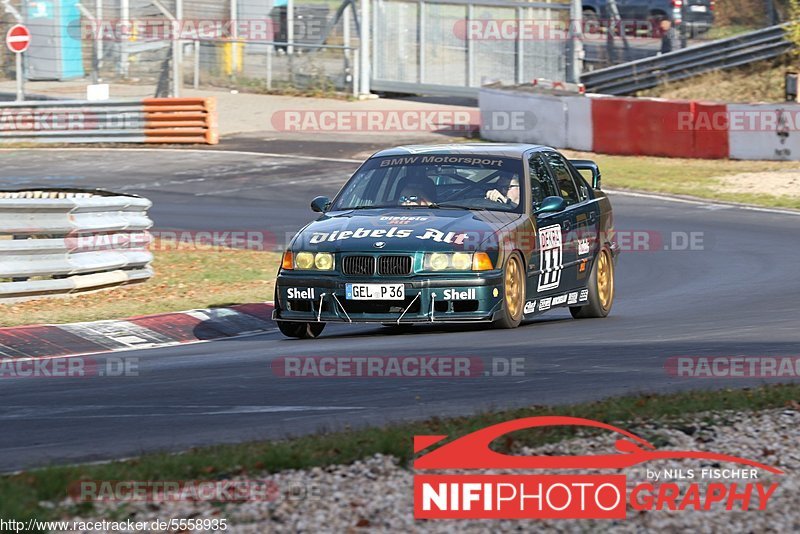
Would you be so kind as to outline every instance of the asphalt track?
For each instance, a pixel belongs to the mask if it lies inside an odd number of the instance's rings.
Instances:
[[[610,318],[576,321],[560,310],[508,332],[431,325],[405,333],[372,326],[330,326],[318,341],[285,340],[278,332],[201,344],[124,353],[140,358],[138,378],[6,379],[0,385],[0,472],[50,463],[126,457],[151,450],[179,450],[198,445],[297,435],[315,431],[437,415],[462,414],[490,408],[574,402],[633,392],[660,392],[691,388],[737,387],[764,382],[757,379],[677,379],[664,372],[669,356],[797,355],[800,335],[798,268],[800,264],[799,216],[700,202],[688,202],[612,194],[617,230],[648,232],[654,250],[625,252],[618,263],[616,303]],[[0,153],[2,183],[99,186],[142,193],[155,201],[154,217],[158,227],[202,230],[259,228],[280,234],[294,230],[313,217],[307,202],[317,194],[333,193],[355,167],[356,163],[212,152],[20,151]],[[280,356],[371,356],[444,355],[525,359],[525,375],[444,379],[373,378],[295,379],[276,377],[269,364]],[[673,233],[701,232],[704,242],[701,250],[663,250]]]

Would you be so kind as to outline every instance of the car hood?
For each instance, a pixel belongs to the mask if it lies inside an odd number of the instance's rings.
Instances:
[[[479,245],[501,229],[523,218],[523,214],[488,211],[476,211],[449,209],[433,209],[416,208],[412,209],[391,209],[358,210],[327,213],[301,230],[292,243],[292,250],[304,250],[334,252],[400,252],[466,250],[476,250]]]

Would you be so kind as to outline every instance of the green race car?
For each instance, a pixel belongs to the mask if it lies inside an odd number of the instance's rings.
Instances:
[[[515,328],[523,320],[556,307],[568,307],[574,317],[606,317],[612,307],[614,296],[614,269],[619,248],[614,240],[612,206],[600,187],[600,172],[595,162],[567,159],[550,147],[523,144],[475,144],[396,147],[375,153],[354,174],[333,200],[318,196],[310,206],[322,216],[299,231],[288,246],[277,278],[273,317],[284,335],[299,338],[317,338],[327,322],[372,322],[387,325],[440,322],[484,322],[502,328]]]

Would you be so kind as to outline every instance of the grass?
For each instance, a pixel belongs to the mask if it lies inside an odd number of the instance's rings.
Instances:
[[[723,102],[745,103],[760,102],[774,102],[779,103],[784,101],[785,71],[790,70],[797,70],[797,66],[793,64],[790,56],[784,55],[783,57],[769,61],[762,61],[737,68],[716,71],[677,82],[666,83],[654,88],[638,92],[637,97],[656,97],[672,99],[688,99]]]
[[[8,326],[50,323],[63,323],[122,318],[132,316],[245,303],[269,301],[273,299],[274,282],[280,260],[280,253],[204,247],[189,248],[185,245],[168,244],[164,246],[156,245],[155,258],[153,265],[157,275],[148,282],[109,290],[56,299],[47,299],[0,305],[0,326]]]
[[[586,153],[564,150],[565,154],[572,158],[586,158],[595,160],[599,164],[603,178],[603,187],[610,189],[628,189],[670,194],[693,196],[707,199],[745,203],[763,206],[800,209],[800,188],[796,189],[794,195],[772,195],[765,192],[757,194],[737,193],[726,192],[723,186],[722,177],[744,173],[795,170],[800,171],[800,162],[713,160],[620,156]]]
[[[743,411],[785,407],[800,408],[800,383],[739,390],[695,391],[666,395],[643,395],[612,398],[596,402],[557,407],[534,407],[456,418],[428,420],[353,431],[315,435],[284,441],[258,442],[193,449],[181,454],[148,454],[135,459],[102,464],[51,467],[0,477],[0,517],[22,520],[32,517],[43,519],[77,511],[53,509],[41,503],[59,501],[65,498],[68,485],[76,480],[138,480],[142,481],[223,479],[234,476],[258,476],[265,473],[347,463],[379,453],[396,456],[405,465],[413,456],[412,435],[441,434],[457,437],[492,424],[523,417],[553,415],[584,417],[614,424],[630,430],[643,423],[651,427],[678,426],[698,412],[730,410]],[[506,451],[517,445],[536,446],[561,440],[576,435],[570,429],[556,427],[517,432],[497,445],[497,450]],[[92,504],[81,503],[82,512]],[[645,431],[638,431],[646,439],[650,438]]]

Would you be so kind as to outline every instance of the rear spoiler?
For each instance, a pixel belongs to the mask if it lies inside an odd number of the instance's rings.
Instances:
[[[588,160],[571,159],[570,162],[577,170],[590,171],[592,175],[592,187],[595,189],[601,189],[601,173],[598,165],[594,161]]]

